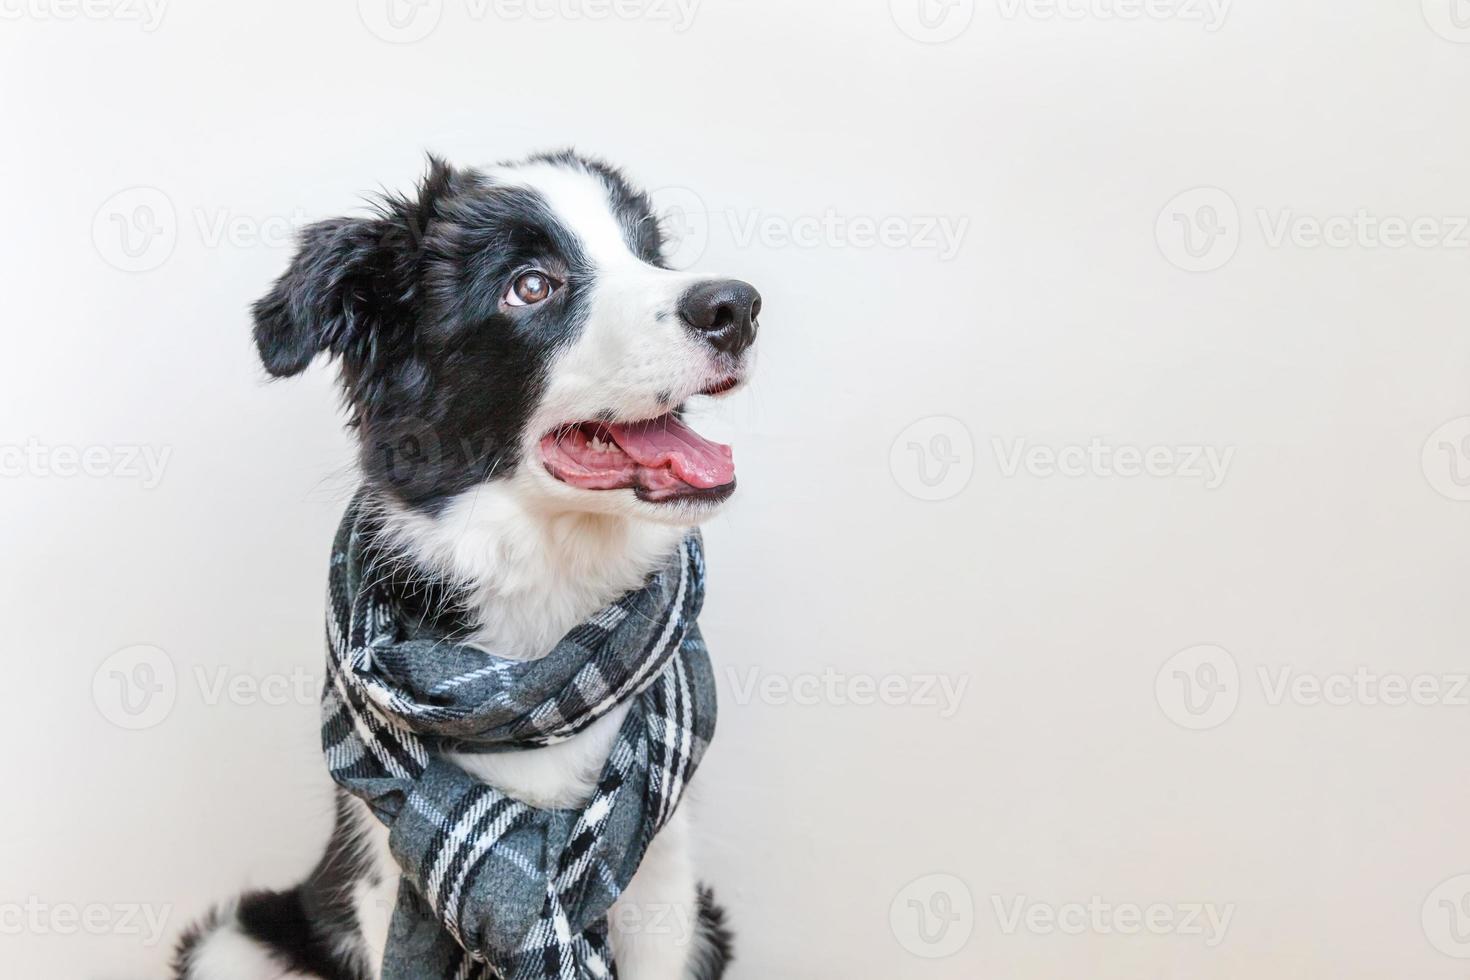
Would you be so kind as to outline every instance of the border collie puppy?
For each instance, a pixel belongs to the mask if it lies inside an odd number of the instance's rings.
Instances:
[[[362,481],[396,546],[426,571],[458,586],[467,598],[476,643],[504,657],[529,660],[545,656],[568,631],[627,591],[640,587],[693,527],[715,514],[735,488],[729,449],[700,437],[679,419],[688,399],[720,396],[742,385],[750,366],[762,299],[748,283],[672,272],[662,259],[663,239],[649,200],[612,167],[567,151],[482,170],[456,169],[434,158],[416,195],[388,198],[369,216],[325,221],[306,228],[291,267],[255,307],[254,336],[266,370],[275,377],[297,375],[321,354],[336,359],[358,445]],[[378,976],[399,877],[384,827],[357,798],[339,792],[335,833],[315,871],[292,891],[249,893],[197,925],[180,944],[175,970],[180,980],[277,980],[292,977],[362,980]],[[690,847],[690,806],[686,800],[652,842],[640,867],[609,916],[611,946],[621,980],[713,980],[731,956],[721,912],[699,884]],[[536,808],[577,808],[590,797],[627,710],[626,704],[567,741],[543,748],[450,757],[470,775]],[[652,909],[668,924],[651,928]]]

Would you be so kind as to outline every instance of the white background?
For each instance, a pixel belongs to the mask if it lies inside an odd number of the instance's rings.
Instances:
[[[750,279],[766,296],[759,381],[700,425],[735,444],[743,493],[707,533],[713,579],[703,622],[722,678],[720,734],[699,778],[704,874],[729,904],[741,940],[733,977],[1154,978],[1464,976],[1470,846],[1466,653],[1470,455],[1470,403],[1470,197],[1470,13],[1442,0],[1256,0],[1228,5],[1071,0],[1064,18],[1043,3],[959,0],[925,31],[909,1],[703,0],[685,25],[633,0],[631,20],[430,0],[395,39],[379,2],[172,2],[154,24],[120,0],[79,12],[65,0],[0,0],[4,119],[0,395],[0,741],[0,974],[97,980],[161,976],[171,941],[195,914],[244,887],[290,884],[319,853],[330,797],[317,749],[315,692],[327,547],[352,477],[330,369],[268,386],[254,360],[246,308],[287,264],[286,226],[351,212],[369,191],[409,187],[429,149],[470,165],[570,143],[609,157],[686,210],[696,267]],[[1006,461],[1015,447],[1089,446],[1208,447],[1231,458],[1219,486],[1185,472],[1128,477],[1089,461],[1072,477]],[[1360,670],[1436,688],[1430,704],[1392,704],[1354,685],[1333,705],[1273,690],[1283,675],[1324,679]],[[1309,224],[1361,212],[1375,220],[1431,218],[1423,243],[1392,247],[1371,229],[1314,246]],[[1107,917],[1049,932],[1044,915],[1084,904],[1163,906],[1174,922],[1159,936]],[[924,245],[934,218],[965,226],[956,255]],[[157,482],[126,464],[129,446],[169,453]],[[1193,903],[1232,916],[1223,937],[1182,921]],[[965,691],[954,714],[918,694],[936,676]],[[68,450],[94,447],[94,475],[66,475]],[[164,917],[161,942],[132,926],[130,907]],[[119,698],[141,694],[173,675],[138,717]],[[887,242],[871,243],[861,227],[888,219]],[[1017,902],[1042,910],[1008,929]],[[898,703],[860,703],[883,684]]]

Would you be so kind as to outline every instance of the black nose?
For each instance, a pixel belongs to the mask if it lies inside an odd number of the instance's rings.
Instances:
[[[747,348],[755,339],[762,298],[753,286],[739,280],[716,280],[698,284],[685,293],[679,301],[679,314],[694,331],[720,351],[735,355]]]

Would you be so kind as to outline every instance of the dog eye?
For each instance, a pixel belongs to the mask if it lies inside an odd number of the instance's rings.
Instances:
[[[518,275],[503,299],[508,306],[526,306],[538,304],[550,297],[558,285],[549,275],[538,270],[531,270]]]

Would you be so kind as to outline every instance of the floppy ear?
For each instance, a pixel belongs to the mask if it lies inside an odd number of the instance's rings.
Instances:
[[[410,328],[417,296],[416,275],[420,246],[441,202],[468,178],[431,155],[428,170],[415,198],[384,197],[375,217],[334,219],[310,225],[301,234],[296,257],[268,294],[253,305],[255,342],[266,370],[277,378],[301,373],[320,352],[338,356],[374,350],[373,334],[386,323],[400,329]]]
[[[391,247],[386,222],[378,220],[337,219],[309,225],[301,234],[298,251],[287,272],[278,279],[269,293],[254,304],[254,337],[263,365],[272,376],[285,377],[302,372],[321,351],[339,354],[359,335],[370,330],[380,283],[375,280],[389,269],[383,253]]]

